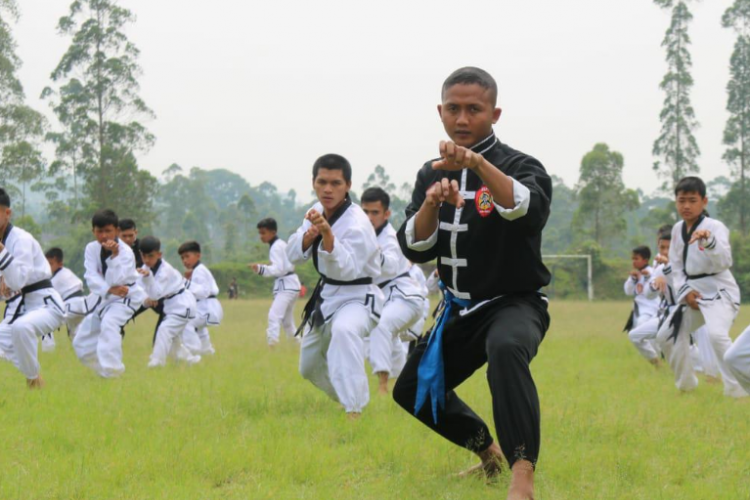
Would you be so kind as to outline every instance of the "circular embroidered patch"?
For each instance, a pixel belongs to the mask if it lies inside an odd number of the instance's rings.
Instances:
[[[475,198],[475,202],[476,208],[479,213],[482,217],[488,217],[492,212],[494,208],[494,201],[491,192],[487,186],[483,185],[476,193]]]

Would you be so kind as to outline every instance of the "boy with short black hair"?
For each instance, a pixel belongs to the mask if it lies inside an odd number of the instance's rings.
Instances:
[[[363,339],[375,325],[382,306],[382,294],[374,282],[380,274],[381,256],[374,229],[360,207],[352,203],[349,193],[351,186],[351,166],[343,156],[329,153],[317,159],[313,166],[313,185],[318,201],[306,214],[303,224],[289,239],[287,253],[291,263],[300,264],[311,257],[314,265],[321,277],[315,290],[305,308],[305,315],[300,330],[309,327],[302,340],[300,355],[300,373],[334,400],[341,403],[350,418],[358,418],[369,401],[369,388],[364,362]]]
[[[211,341],[208,327],[218,326],[223,318],[223,311],[220,301],[218,300],[219,288],[210,270],[201,261],[201,245],[196,241],[189,241],[184,243],[179,247],[178,252],[186,270],[184,276],[188,280],[187,287],[195,296],[197,304],[197,314],[195,318],[185,329],[183,336],[183,341],[188,349],[195,354],[207,355],[216,353]]]
[[[270,264],[250,264],[251,269],[260,276],[274,279],[273,295],[274,299],[268,314],[267,342],[270,347],[274,347],[279,341],[279,334],[282,326],[288,339],[293,338],[296,330],[293,316],[295,303],[299,295],[301,285],[298,277],[294,271],[294,266],[289,260],[286,254],[287,243],[277,236],[277,222],[272,218],[266,218],[257,223],[258,234],[262,242],[269,245],[269,258]]]
[[[632,249],[631,259],[633,267],[628,278],[624,284],[624,291],[627,296],[634,297],[633,308],[626,324],[624,331],[628,332],[657,316],[659,304],[658,298],[648,294],[647,290],[653,274],[653,269],[650,264],[651,256],[651,251],[648,246],[642,245]]]
[[[157,327],[153,350],[148,364],[150,368],[166,365],[167,356],[171,353],[179,360],[184,360],[189,364],[195,364],[201,360],[201,356],[191,354],[182,343],[181,338],[183,332],[191,321],[195,319],[197,307],[195,297],[187,288],[183,276],[170,265],[163,257],[160,240],[153,236],[146,236],[140,243],[140,249],[144,265],[137,270],[141,277],[141,282],[149,299],[159,302],[162,307]]]
[[[95,239],[86,246],[84,259],[85,273],[84,277],[91,293],[97,297],[97,301],[91,313],[87,315],[79,327],[78,332],[73,340],[73,346],[79,359],[103,378],[118,377],[124,373],[125,367],[123,362],[121,329],[136,313],[147,296],[139,283],[139,276],[135,266],[135,258],[131,247],[118,238],[118,216],[110,209],[101,209],[92,216],[92,232]]]
[[[28,388],[39,388],[43,386],[38,358],[38,337],[60,328],[65,316],[62,299],[51,283],[52,272],[40,245],[31,234],[11,224],[12,211],[10,195],[0,187],[0,298],[6,301],[5,313],[0,326],[0,354],[14,364],[26,378]]]
[[[58,292],[63,299],[66,313],[66,317],[65,321],[69,338],[72,340],[75,336],[79,326],[88,312],[86,297],[83,291],[83,282],[68,268],[64,266],[64,254],[62,249],[57,247],[53,247],[46,252],[45,256],[50,266],[52,273],[51,279],[53,286]],[[42,346],[44,350],[44,336]]]
[[[389,222],[390,214],[390,196],[381,187],[370,187],[363,192],[361,198],[362,209],[374,227],[381,252],[381,274],[376,283],[386,297],[378,324],[370,333],[369,342],[369,359],[374,374],[378,377],[380,394],[388,394],[388,378],[397,378],[405,364],[408,350],[401,340],[400,334],[407,334],[408,330],[419,322],[423,314],[424,294],[422,288],[411,276],[412,265],[404,256],[399,246],[396,232]]]
[[[653,271],[648,278],[647,285],[643,288],[642,293],[646,300],[652,301],[659,300],[657,314],[644,320],[638,321],[638,325],[632,327],[629,332],[629,339],[644,358],[655,366],[659,366],[659,354],[655,347],[656,336],[660,325],[666,318],[674,305],[674,292],[671,285],[671,281],[667,277],[669,273],[665,273],[665,266],[668,262],[668,258],[671,239],[671,226],[660,228],[657,234],[657,244],[658,252],[654,260]]]
[[[705,324],[710,344],[714,349],[724,384],[724,394],[731,397],[743,397],[748,395],[739,384],[723,358],[732,345],[729,332],[739,310],[740,290],[731,272],[732,257],[728,230],[724,224],[708,216],[705,210],[708,203],[705,184],[699,177],[686,177],[679,181],[674,191],[677,210],[682,220],[674,225],[669,258],[678,304],[669,320],[661,327],[657,339],[674,373],[677,388],[683,391],[691,391],[698,385],[690,355],[690,333]]]

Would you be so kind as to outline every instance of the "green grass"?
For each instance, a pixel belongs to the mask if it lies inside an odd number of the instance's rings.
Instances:
[[[195,367],[171,366],[154,372],[146,368],[155,316],[147,314],[128,327],[125,343],[126,374],[119,380],[102,380],[78,363],[65,336],[58,336],[58,352],[40,355],[47,386],[40,392],[27,391],[21,375],[7,363],[0,364],[0,499],[238,498],[261,499],[465,499],[504,498],[508,477],[489,487],[480,481],[454,479],[451,474],[475,463],[471,454],[440,439],[397,407],[390,399],[374,396],[361,421],[349,422],[340,408],[297,374],[298,347],[286,341],[273,353],[265,347],[265,326],[268,301],[226,302],[226,322],[212,333],[218,354]],[[552,305],[552,326],[532,367],[542,402],[543,442],[537,477],[538,499],[750,499],[750,402],[723,398],[721,385],[701,384],[693,394],[679,394],[667,367],[657,372],[638,356],[621,331],[629,305],[625,303],[558,302]],[[491,420],[491,406],[482,369],[458,391],[482,416]],[[749,307],[741,313],[734,334],[750,322]]]

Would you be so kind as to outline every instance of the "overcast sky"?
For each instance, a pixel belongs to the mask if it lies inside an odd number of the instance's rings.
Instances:
[[[658,132],[663,95],[658,86],[666,68],[661,42],[670,17],[649,0],[588,0],[400,1],[360,2],[356,1],[120,0],[138,19],[126,32],[142,53],[142,96],[157,115],[146,124],[157,137],[156,147],[140,157],[140,165],[157,175],[174,162],[184,167],[225,168],[243,175],[253,186],[268,180],[284,191],[294,188],[303,199],[309,198],[311,165],[319,155],[333,151],[347,156],[354,167],[354,186],[358,189],[377,163],[383,165],[396,183],[412,182],[420,165],[437,154],[438,142],[446,137],[436,111],[443,79],[456,68],[469,64],[485,68],[498,80],[503,115],[495,130],[502,141],[541,160],[549,172],[574,185],[582,157],[597,142],[605,142],[625,156],[625,184],[651,192],[656,184],[651,149]],[[703,177],[729,173],[722,161],[728,64],[735,35],[720,26],[720,17],[732,0],[692,3],[693,104],[701,126],[697,133]],[[24,65],[20,74],[30,104],[50,114],[47,104],[37,99],[70,41],[56,34],[56,21],[67,12],[70,0],[19,0],[22,16],[14,31]]]

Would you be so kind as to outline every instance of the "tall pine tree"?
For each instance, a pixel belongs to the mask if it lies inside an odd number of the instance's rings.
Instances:
[[[659,87],[665,92],[664,106],[660,114],[661,131],[653,146],[653,155],[659,158],[654,165],[654,169],[664,181],[662,188],[670,191],[682,177],[700,171],[696,159],[701,154],[693,132],[699,126],[690,99],[690,92],[693,85],[693,79],[690,73],[692,62],[688,48],[691,42],[688,33],[688,25],[693,18],[684,0],[653,0],[657,5],[666,9],[671,7],[671,22],[661,45],[666,49],[668,70]]]
[[[730,164],[735,181],[732,191],[738,202],[731,207],[737,212],[741,233],[746,236],[748,229],[748,203],[747,198],[749,194],[748,176],[750,165],[750,0],[735,0],[734,4],[722,16],[722,25],[726,28],[732,28],[738,34],[730,62],[730,79],[727,86],[727,110],[730,115],[725,128],[723,141],[727,148],[723,157]]]
[[[50,137],[56,144],[58,165],[73,174],[75,179],[79,173],[85,181],[83,190],[92,208],[109,207],[144,222],[152,217],[151,209],[157,188],[156,179],[147,172],[139,169],[135,153],[147,150],[154,143],[154,136],[136,119],[153,117],[153,113],[139,96],[141,70],[137,61],[140,52],[124,33],[124,28],[135,20],[131,12],[119,6],[116,0],[76,0],[70,5],[69,14],[59,20],[58,29],[61,34],[71,36],[72,43],[51,75],[52,80],[60,85],[57,92],[46,88],[43,95],[53,99],[52,106],[64,130]]]

